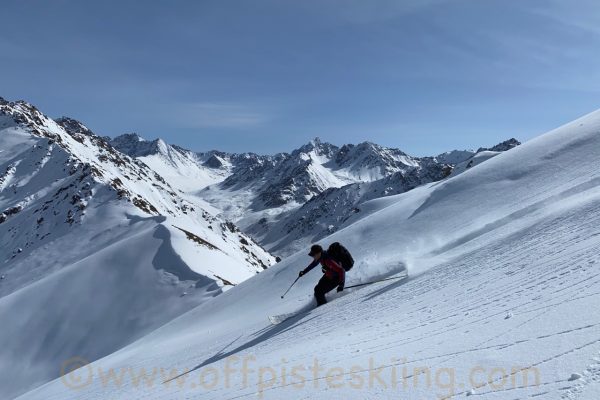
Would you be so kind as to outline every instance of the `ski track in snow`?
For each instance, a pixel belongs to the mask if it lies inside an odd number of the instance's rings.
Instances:
[[[447,314],[444,309],[436,308],[436,313],[420,323],[393,332],[402,339],[381,340],[379,336],[376,341],[384,341],[384,345],[377,344],[371,345],[371,340],[358,341],[350,345],[370,353],[392,351],[407,344],[431,341],[438,335],[462,331],[472,325],[486,324],[490,320],[504,316],[507,310],[504,305],[510,304],[516,316],[527,316],[524,322],[486,339],[474,346],[459,351],[427,357],[417,357],[428,348],[422,345],[414,346],[420,349],[408,363],[438,360],[441,366],[465,353],[474,353],[485,350],[501,350],[514,346],[524,347],[531,343],[561,335],[568,336],[582,330],[599,330],[600,320],[593,323],[557,332],[553,331],[531,338],[510,341],[502,340],[508,334],[523,327],[561,305],[592,297],[598,302],[600,293],[600,272],[591,276],[583,275],[593,268],[600,250],[600,242],[591,238],[583,238],[575,233],[589,226],[598,226],[600,218],[595,218],[584,222],[577,220],[570,228],[574,237],[569,241],[570,246],[586,245],[583,252],[577,251],[554,255],[551,248],[537,248],[544,243],[538,239],[554,232],[554,221],[546,224],[542,230],[533,232],[522,238],[520,249],[511,248],[512,257],[506,257],[507,250],[501,246],[485,248],[463,261],[458,269],[464,279],[477,275],[476,268],[482,262],[501,266],[492,270],[496,273],[522,275],[520,286],[524,289],[513,291],[509,286],[489,287],[494,283],[486,280],[464,297],[458,310]],[[363,300],[372,296],[378,289],[353,300],[345,314],[363,314],[367,312],[359,308],[367,307],[377,314],[395,311],[389,305],[402,304],[406,297],[412,297],[410,292],[398,290],[393,293],[382,294],[380,298],[365,306]],[[549,356],[524,367],[538,367],[545,364],[558,362],[561,357],[571,352],[589,351],[589,347],[600,351],[600,334],[599,339]],[[448,272],[433,276],[437,282],[424,282],[418,290],[422,293],[435,290],[445,286]],[[535,255],[545,253],[554,256],[545,260],[549,263],[532,270],[526,266],[536,263],[528,254]],[[577,272],[586,277],[564,288],[558,277]],[[536,294],[532,297],[512,304],[511,297],[525,291]],[[308,340],[317,331],[299,333],[300,328],[295,328],[295,340]],[[517,271],[507,270],[501,265],[512,265],[510,258],[519,260],[524,267]],[[560,390],[572,389],[566,384],[566,380],[543,381],[540,386],[563,384]],[[262,353],[269,347],[276,348],[286,344],[273,342],[262,348],[255,348],[255,352]],[[483,316],[470,321],[463,317],[465,312],[474,311]],[[417,312],[422,312],[424,308],[417,308],[415,313],[405,315],[404,321],[412,321]],[[572,297],[574,289],[585,291],[593,289],[591,293]],[[600,377],[599,364],[594,364],[594,382]],[[421,327],[426,333],[414,336],[410,334]],[[333,365],[339,365],[346,359],[334,359],[329,362]],[[478,305],[472,304],[482,298],[487,298],[486,302]],[[541,396],[549,392],[528,394],[528,397]],[[476,395],[495,393],[500,395],[498,391],[485,391]],[[564,265],[572,264],[565,272]],[[335,348],[334,354],[344,348]],[[486,251],[495,258],[485,256]],[[585,211],[580,215],[589,216]],[[290,366],[295,360],[289,359]],[[439,347],[444,342],[436,342]],[[545,272],[539,271],[544,266]],[[378,317],[371,314],[374,320]],[[453,270],[447,267],[445,271]]]
[[[26,393],[19,399],[220,399],[435,399],[598,399],[600,394],[600,313],[596,312],[600,294],[600,169],[597,160],[600,126],[599,111],[496,157],[453,178],[424,188],[422,193],[401,195],[381,203],[383,207],[326,239],[343,241],[353,252],[358,262],[347,278],[348,284],[392,272],[389,267],[403,261],[408,266],[409,278],[362,287],[340,295],[331,292],[329,304],[292,317],[274,326],[267,317],[307,307],[319,273],[313,272],[300,279],[283,301],[280,296],[307,261],[305,253],[298,253],[146,335],[135,342],[81,369],[84,373],[102,370],[146,372],[158,367],[176,371],[175,380],[155,378],[150,385],[137,384],[131,379],[106,384],[97,376],[81,389],[75,391],[59,379]],[[239,373],[241,360],[254,356],[248,381],[238,373],[218,381],[213,388],[200,387],[204,372],[212,370],[221,375],[235,356]],[[299,387],[290,370],[302,365],[303,387]],[[256,372],[268,367],[275,379],[265,383]],[[329,383],[333,370],[337,379],[344,387],[334,389]],[[363,383],[361,391],[351,387],[358,377]],[[375,369],[384,381],[371,381]],[[317,359],[321,369],[308,372]],[[524,383],[523,370],[533,382]],[[427,377],[436,382],[428,386]],[[445,372],[440,383],[438,373]]]
[[[206,348],[202,356],[193,356],[181,361],[190,366],[202,361],[201,366],[222,369],[226,356],[260,355],[261,359],[278,360],[268,364],[277,370],[284,365],[309,365],[305,354],[290,352],[293,356],[285,356],[285,349],[294,343],[312,343],[311,353],[323,355],[322,368],[349,365],[351,355],[385,360],[389,354],[405,355],[408,360],[375,364],[387,371],[393,367],[426,365],[431,368],[454,367],[458,371],[473,360],[499,354],[497,366],[505,366],[501,354],[523,354],[520,367],[537,367],[540,371],[541,385],[497,390],[486,385],[472,393],[473,398],[510,399],[576,399],[590,385],[598,386],[600,366],[597,356],[600,350],[600,334],[590,342],[587,335],[600,331],[600,317],[589,319],[587,311],[600,301],[600,273],[597,268],[600,251],[600,234],[586,235],[600,225],[600,207],[596,201],[574,209],[568,213],[518,232],[519,240],[510,237],[494,242],[460,258],[438,266],[430,273],[411,279],[361,288],[322,307],[292,318],[274,327],[265,325],[253,333],[233,332]],[[236,382],[240,388],[198,393],[186,386],[191,392],[167,390],[159,396],[150,391],[146,397],[135,391],[137,398],[185,398],[224,399],[257,398],[256,388],[241,389],[241,382]],[[424,398],[432,392],[372,388],[368,393],[342,391],[320,392],[319,398],[391,398],[400,394],[409,398]],[[585,371],[571,371],[583,374],[584,380],[570,382],[567,376],[554,376],[566,355],[593,361]],[[314,393],[297,391],[288,383],[263,390],[263,398],[314,398]],[[337,346],[329,340],[321,346],[318,337],[334,334],[337,329],[344,338]],[[568,312],[572,320],[569,329],[553,326],[552,319],[564,317]],[[448,398],[463,398],[471,387],[466,384]],[[506,328],[485,330],[485,326],[503,320]],[[327,376],[319,376],[316,380],[322,389]],[[561,237],[563,246],[556,246],[553,236]],[[453,339],[462,336],[469,340],[462,342]],[[307,386],[314,384],[314,379],[306,379]],[[481,265],[488,266],[483,274]],[[384,324],[388,329],[376,329]],[[111,395],[105,392],[100,397]]]

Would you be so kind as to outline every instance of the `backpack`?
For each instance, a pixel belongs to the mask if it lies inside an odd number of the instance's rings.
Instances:
[[[328,247],[327,253],[335,260],[341,264],[345,271],[351,270],[354,264],[354,260],[351,255],[349,251],[342,245],[338,242],[334,242]]]

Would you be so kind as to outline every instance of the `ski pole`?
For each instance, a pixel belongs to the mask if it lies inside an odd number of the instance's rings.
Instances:
[[[300,277],[299,275],[292,284],[281,297],[283,299],[284,297],[290,290],[298,280]]]
[[[405,278],[407,276],[402,276],[398,277],[392,277],[380,280],[369,282],[358,284],[353,285],[345,287],[345,289],[363,286],[367,285],[381,282],[389,280]]]

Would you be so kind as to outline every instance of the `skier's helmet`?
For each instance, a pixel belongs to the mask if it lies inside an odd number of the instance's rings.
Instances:
[[[323,248],[320,245],[316,244],[312,246],[311,247],[310,251],[308,255],[311,257],[314,257],[315,255],[323,252]]]

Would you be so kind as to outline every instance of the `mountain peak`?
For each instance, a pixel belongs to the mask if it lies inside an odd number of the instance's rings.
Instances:
[[[155,154],[161,151],[161,147],[167,146],[160,138],[152,141],[148,141],[136,133],[126,133],[111,139],[110,144],[119,151],[133,157],[147,156],[148,155]]]
[[[510,150],[511,149],[521,144],[521,142],[514,138],[510,138],[510,139],[504,141],[490,148],[482,148],[478,149],[478,152],[487,150],[490,151],[497,151],[497,152]]]
[[[72,136],[75,134],[93,135],[93,132],[81,122],[69,117],[63,116],[54,120],[56,123],[64,128],[66,132]]]
[[[222,167],[226,164],[225,163],[224,159],[216,154],[213,153],[203,164],[204,165],[210,168],[217,169]]]
[[[125,141],[125,140],[133,142],[143,142],[147,140],[135,132],[130,132],[132,133],[126,133],[118,136],[113,139],[116,140],[120,140]]]
[[[383,149],[383,146],[382,146],[370,141],[365,141],[356,145],[357,148],[361,149],[368,149],[378,151]]]
[[[338,150],[338,147],[332,144],[327,142],[323,142],[319,137],[314,137],[316,138],[311,139],[308,143],[293,151],[291,155],[297,155],[302,153],[306,153],[315,152],[316,155],[323,156],[331,157],[334,152]]]

